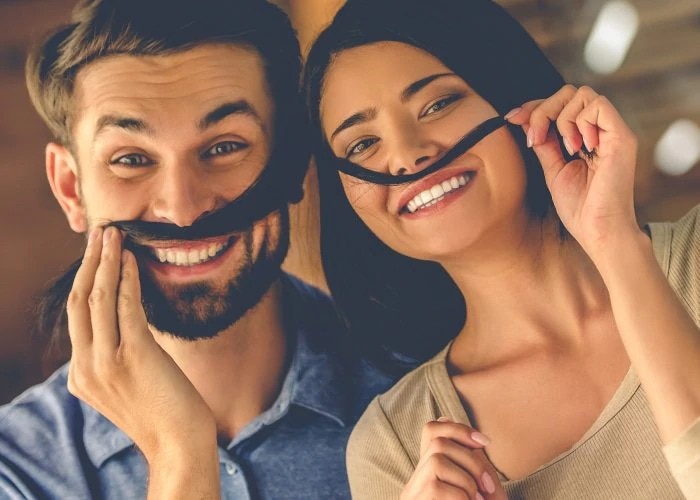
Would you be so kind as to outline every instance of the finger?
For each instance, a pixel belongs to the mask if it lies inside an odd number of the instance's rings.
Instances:
[[[559,115],[556,120],[557,131],[561,135],[564,146],[570,156],[574,156],[577,151],[580,151],[583,145],[583,138],[577,123],[577,118],[585,106],[585,102],[581,99],[574,99],[566,104]]]
[[[129,250],[122,250],[122,256],[121,277],[118,290],[117,307],[118,325],[122,343],[130,343],[148,341],[154,340],[148,329],[148,325],[141,299],[141,291],[137,264],[134,256]]]
[[[504,115],[504,119],[515,125],[522,125],[528,122],[531,114],[533,110],[537,108],[544,100],[540,99],[541,100],[535,100],[525,103],[519,107],[514,109],[510,111]]]
[[[103,244],[100,262],[95,277],[95,281],[89,299],[93,331],[93,343],[99,359],[104,356],[111,358],[119,342],[116,307],[116,298],[119,279],[121,259],[121,238],[117,229],[113,227],[107,227],[103,234]]]
[[[478,490],[478,485],[473,477],[448,457],[441,454],[435,454],[429,456],[417,470],[416,486],[426,485],[437,481],[448,484],[461,490],[467,494],[470,498],[474,498]]]
[[[530,147],[543,144],[547,137],[551,123],[555,121],[564,107],[573,97],[576,93],[576,88],[571,85],[566,85],[550,97],[546,99],[532,111],[529,120],[529,129],[527,135],[527,142]]]
[[[426,423],[423,427],[421,437],[420,456],[424,454],[430,442],[437,437],[442,437],[454,440],[461,444],[470,448],[482,448],[490,443],[490,439],[486,436],[467,425],[442,420],[444,421],[433,421]]]
[[[102,245],[102,229],[98,227],[93,229],[90,233],[82,262],[76,274],[67,302],[67,315],[70,338],[73,350],[83,348],[92,344],[92,329],[90,311],[88,303],[89,294],[92,289],[97,268],[99,263]]]
[[[532,147],[542,167],[546,184],[550,190],[560,172],[564,169],[568,162],[564,157],[562,151],[556,132],[552,128],[549,132],[546,139],[542,144]],[[574,161],[583,161],[578,159]]]
[[[486,493],[491,494],[495,492],[498,477],[494,468],[484,453],[481,449],[471,449],[464,446],[451,439],[438,437],[432,440],[417,467],[428,457],[440,454],[445,456],[464,470],[475,480],[480,490]]]
[[[603,96],[597,96],[596,99],[579,114],[577,122],[584,132],[584,138],[589,149],[599,147],[602,135],[610,136],[613,135],[629,140],[633,138],[633,134],[621,116],[608,99]]]

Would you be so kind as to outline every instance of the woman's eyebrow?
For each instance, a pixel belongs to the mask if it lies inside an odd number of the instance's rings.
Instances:
[[[377,112],[376,108],[368,108],[352,115],[343,121],[333,132],[330,137],[330,142],[342,131],[351,127],[371,120],[376,118]],[[432,82],[440,78],[457,76],[453,73],[438,73],[426,77],[416,81],[407,86],[401,93],[400,98],[401,102],[405,102],[422,89]]]
[[[435,80],[441,78],[446,77],[450,77],[457,76],[453,73],[440,73],[431,75],[416,81],[407,86],[401,93],[400,98],[401,102],[406,102],[414,95],[426,86]]]
[[[336,135],[346,129],[361,123],[364,123],[373,119],[377,117],[377,112],[376,108],[368,108],[366,109],[355,113],[343,121],[333,132],[330,137],[330,142],[332,142]]]

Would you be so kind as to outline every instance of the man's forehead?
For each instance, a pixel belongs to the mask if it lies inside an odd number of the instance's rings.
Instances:
[[[111,112],[115,110],[136,111],[149,108],[166,110],[170,107],[194,106],[211,107],[219,102],[243,99],[249,101],[262,118],[267,118],[272,108],[263,62],[256,51],[241,46],[218,44],[209,44],[166,55],[148,56],[115,55],[99,60],[86,66],[77,75],[75,93],[78,114]]]

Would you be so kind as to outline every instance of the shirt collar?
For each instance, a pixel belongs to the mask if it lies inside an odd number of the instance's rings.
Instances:
[[[332,303],[325,294],[293,277],[285,274],[282,279],[285,314],[289,320],[288,327],[290,343],[293,347],[289,367],[279,395],[274,404],[243,429],[229,445],[228,449],[250,437],[263,427],[281,419],[289,412],[291,404],[302,407],[328,418],[343,427],[349,425],[350,415],[350,377],[347,373],[347,357],[341,343],[343,331]],[[110,421],[87,404],[81,401],[84,418],[83,438],[87,454],[95,466],[99,467],[109,458],[133,446],[133,441]]]

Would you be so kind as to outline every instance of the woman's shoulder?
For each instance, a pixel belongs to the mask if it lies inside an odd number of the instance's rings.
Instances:
[[[694,318],[697,324],[700,324],[700,205],[697,205],[681,218],[675,222],[655,223],[649,224],[655,254],[661,266],[669,281]]]
[[[436,400],[431,388],[431,379],[434,371],[439,370],[440,363],[444,363],[444,350],[434,358],[405,375],[391,389],[375,398],[370,404],[358,422],[350,438],[351,446],[358,445],[363,442],[375,443],[379,433],[386,429],[399,441],[404,449],[419,449],[420,433],[424,424],[438,417],[438,408]]]
[[[410,372],[397,382],[390,390],[374,399],[370,404],[352,432],[347,449],[347,467],[353,497],[362,498],[392,498],[397,497],[403,486],[408,480],[419,458],[421,433],[424,424],[437,418],[438,409],[436,401],[431,389],[431,380],[434,371],[439,370],[440,363],[444,363],[444,352]]]

